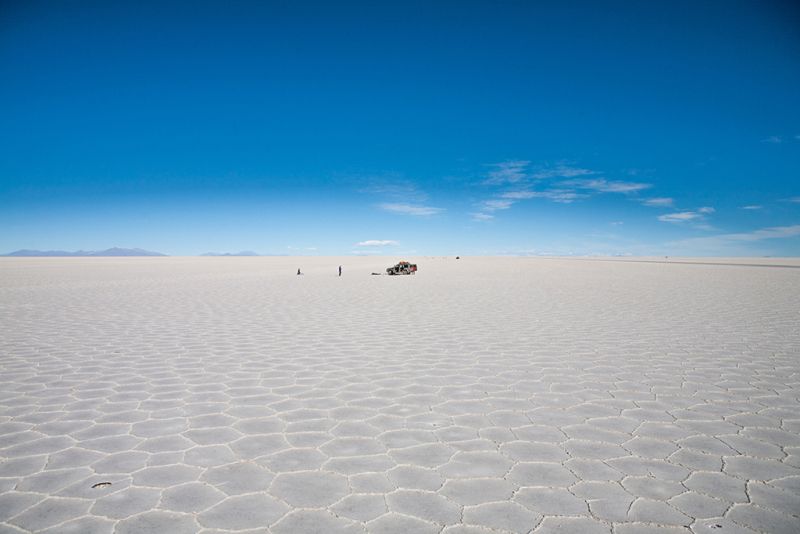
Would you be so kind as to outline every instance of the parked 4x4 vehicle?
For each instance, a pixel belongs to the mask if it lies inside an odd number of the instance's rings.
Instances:
[[[408,275],[415,274],[417,270],[417,265],[404,261],[402,261],[397,264],[393,266],[386,269],[387,275]]]

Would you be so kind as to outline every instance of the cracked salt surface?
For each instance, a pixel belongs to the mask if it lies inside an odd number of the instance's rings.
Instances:
[[[371,277],[394,258],[109,258],[31,259],[3,258],[0,269],[0,531],[65,533],[194,532],[439,532],[712,533],[800,533],[800,270],[741,265],[511,258],[416,258],[421,272],[413,277]],[[338,264],[348,265],[345,277],[336,277]],[[306,277],[293,275],[300,260]]]

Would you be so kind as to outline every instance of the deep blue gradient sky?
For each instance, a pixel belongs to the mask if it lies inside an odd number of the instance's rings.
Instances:
[[[501,254],[800,255],[800,8],[793,1],[715,2],[451,2],[344,3],[262,2],[6,2],[0,4],[0,249],[101,249],[113,246],[144,248],[179,255],[247,249],[278,254]]]

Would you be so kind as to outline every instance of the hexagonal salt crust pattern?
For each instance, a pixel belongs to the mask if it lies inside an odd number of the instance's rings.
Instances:
[[[800,268],[542,259],[417,259],[421,271],[414,277],[370,277],[393,261],[370,258],[0,259],[0,532],[104,533],[181,532],[570,533],[800,533]],[[334,275],[339,263],[348,266],[342,279]],[[306,276],[293,275],[299,261]]]

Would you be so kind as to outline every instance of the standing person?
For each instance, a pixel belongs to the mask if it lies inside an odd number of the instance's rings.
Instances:
[[[300,268],[298,268],[297,273],[297,275],[301,275],[302,274]]]
[[[341,264],[338,268],[338,276],[341,277],[342,273],[342,268]]]

